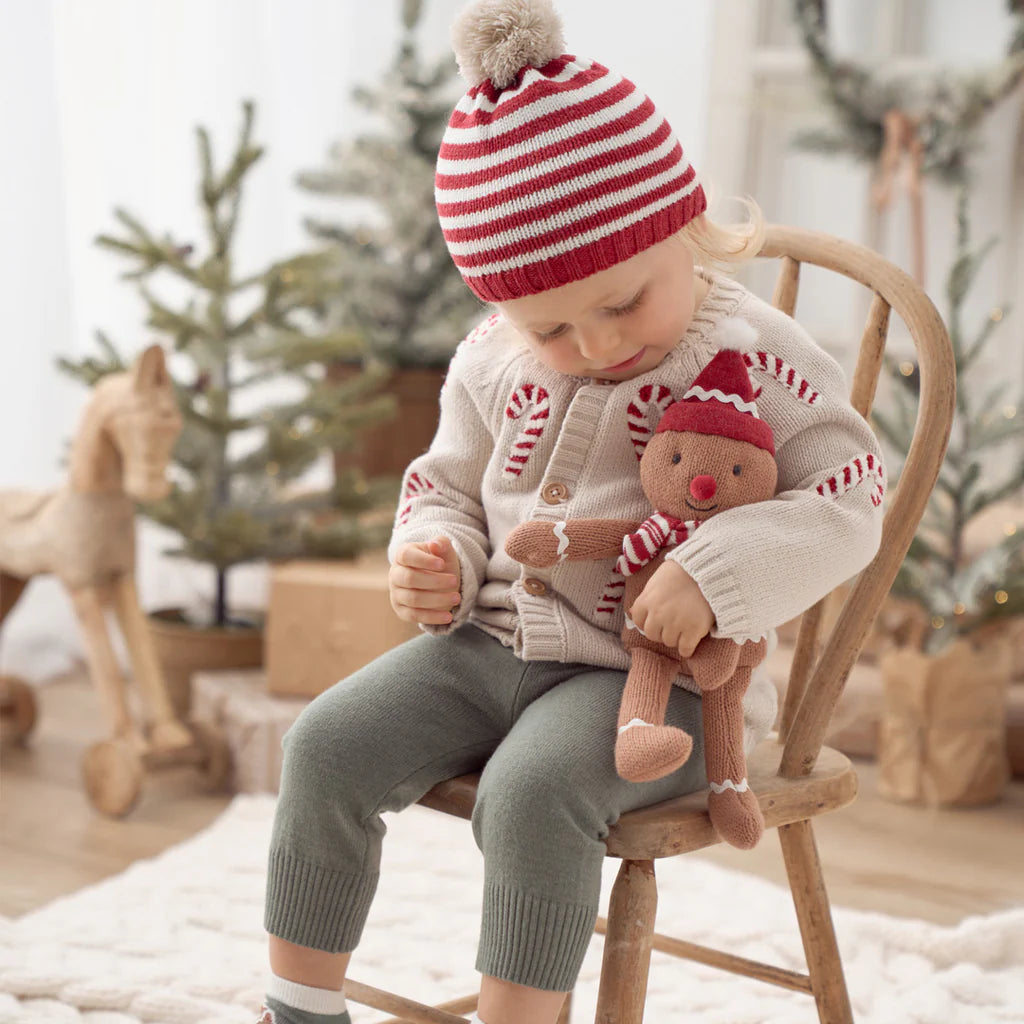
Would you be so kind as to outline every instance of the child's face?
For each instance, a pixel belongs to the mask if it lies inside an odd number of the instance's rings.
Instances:
[[[695,289],[707,287],[701,279],[695,284],[693,256],[679,243],[668,238],[624,262],[582,280],[541,293],[496,304],[501,312],[515,327],[543,364],[557,371],[571,375],[624,381],[653,369],[680,342],[689,325],[699,297]]]

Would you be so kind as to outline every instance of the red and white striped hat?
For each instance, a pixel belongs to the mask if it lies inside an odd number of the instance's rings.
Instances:
[[[706,196],[672,129],[635,84],[594,61],[565,53],[560,20],[549,0],[479,0],[462,13],[452,30],[459,68],[471,87],[455,107],[443,138],[436,169],[435,194],[441,225],[450,252],[468,286],[484,301],[510,300],[574,282],[625,260],[670,236],[706,209]]]

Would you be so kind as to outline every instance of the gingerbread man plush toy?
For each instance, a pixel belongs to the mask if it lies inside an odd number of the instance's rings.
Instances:
[[[668,552],[686,539],[706,520],[736,507],[773,498],[777,480],[773,433],[759,417],[743,352],[753,328],[740,320],[717,354],[708,363],[681,400],[668,407],[640,460],[641,483],[654,511],[645,521],[582,519],[556,523],[534,520],[517,526],[507,538],[506,551],[516,561],[541,568],[565,560],[594,560],[618,556],[615,571],[624,577],[623,607],[627,610],[622,642],[632,658],[621,704],[615,752],[617,773],[631,782],[661,778],[685,763],[693,749],[691,736],[663,722],[672,684],[681,673],[691,676],[702,695],[705,759],[710,790],[708,805],[712,823],[725,841],[740,848],[754,847],[765,828],[759,805],[747,782],[742,703],[753,668],[766,656],[766,638],[739,643],[729,638],[706,636],[687,659],[675,649],[647,639],[629,617],[630,608]]]

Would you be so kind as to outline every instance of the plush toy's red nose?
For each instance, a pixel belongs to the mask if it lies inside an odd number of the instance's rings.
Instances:
[[[699,501],[704,501],[710,499],[715,495],[717,487],[714,477],[710,475],[699,475],[694,477],[690,484],[690,491],[692,496]]]

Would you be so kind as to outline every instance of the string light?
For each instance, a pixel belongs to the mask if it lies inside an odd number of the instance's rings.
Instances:
[[[994,322],[1000,322],[1004,316],[1004,312],[1002,308],[997,307],[993,308],[990,314],[990,319]]]
[[[279,464],[276,462],[269,462],[266,467],[266,471],[270,476],[274,476],[278,475],[280,468]]]
[[[931,624],[933,628],[937,630],[942,629],[945,624],[945,619],[941,616],[934,616],[931,620]]]
[[[966,606],[960,602],[956,602],[953,607],[954,615],[960,615],[964,614],[966,610]]]
[[[1017,407],[1014,405],[1008,405],[1003,407],[1003,414],[1005,418],[1009,419],[1013,419],[1016,415],[1017,411]]]
[[[1005,536],[1010,537],[1015,535],[1017,531],[1017,524],[1011,522],[1004,525],[1004,532]]]
[[[996,603],[1001,605],[1007,603],[1009,595],[1006,590],[1000,590],[995,593],[994,598]]]
[[[899,365],[899,370],[903,376],[908,377],[914,373],[915,367],[913,363],[906,360]]]

